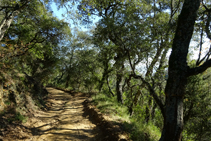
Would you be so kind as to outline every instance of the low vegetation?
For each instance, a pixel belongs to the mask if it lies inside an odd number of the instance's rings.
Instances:
[[[159,140],[161,134],[161,130],[158,129],[154,124],[150,123],[146,124],[143,117],[145,116],[141,115],[141,112],[139,117],[130,117],[128,113],[128,110],[126,106],[123,106],[117,102],[115,98],[110,98],[106,96],[102,93],[103,94],[98,94],[97,96],[93,95],[92,98],[93,99],[92,101],[93,105],[97,105],[96,106],[104,115],[108,116],[108,120],[112,122],[113,122],[113,124],[119,125],[122,129],[128,133],[130,133],[130,138],[135,141],[146,141],[144,140],[151,141],[155,141]]]
[[[23,123],[27,118],[29,113],[33,113],[33,108],[45,109],[47,93],[45,86],[61,87],[74,91],[79,91],[87,93],[94,93],[92,102],[106,115],[130,134],[132,140],[188,141],[197,140],[211,141],[211,104],[210,82],[211,52],[209,40],[211,40],[211,7],[210,2],[197,0],[143,0],[139,1],[133,0],[118,1],[114,0],[100,1],[88,0],[58,0],[54,3],[60,8],[65,7],[64,21],[54,16],[51,8],[52,0],[1,0],[0,5],[0,109],[2,116],[8,122],[18,121]],[[92,25],[94,17],[96,23]],[[71,27],[69,21],[73,21]],[[86,25],[86,30],[82,29]]]

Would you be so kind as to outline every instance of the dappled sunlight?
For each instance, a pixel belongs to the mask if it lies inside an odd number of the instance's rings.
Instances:
[[[25,140],[39,140],[54,141],[61,140],[59,141],[68,140],[75,140],[73,141],[81,140],[92,141],[97,140],[96,137],[97,134],[95,130],[96,126],[96,125],[90,122],[89,119],[84,116],[84,108],[82,104],[86,97],[82,96],[84,95],[80,93],[75,94],[75,96],[69,93],[63,92],[63,91],[51,88],[47,88],[48,92],[50,93],[48,101],[50,106],[48,111],[44,112],[37,112],[34,117],[29,119],[27,123],[25,123],[25,126],[31,127],[33,137]]]

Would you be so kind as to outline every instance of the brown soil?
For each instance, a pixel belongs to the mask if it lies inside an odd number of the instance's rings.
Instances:
[[[5,117],[0,117],[0,123],[1,127],[4,123],[5,128],[0,132],[0,140],[7,141],[64,141],[68,140],[75,141],[110,141],[127,140],[124,138],[122,139],[118,138],[118,131],[120,134],[121,130],[112,127],[112,125],[105,121],[105,120],[100,113],[96,112],[96,109],[90,107],[90,106],[87,102],[88,95],[81,93],[67,93],[69,92],[51,88],[47,88],[49,95],[47,101],[47,105],[48,107],[46,111],[39,110],[35,110],[31,109],[31,115],[28,119],[26,123],[13,123],[5,123]]]

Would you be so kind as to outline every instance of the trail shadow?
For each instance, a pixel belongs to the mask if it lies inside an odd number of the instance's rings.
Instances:
[[[95,129],[98,133],[97,135],[96,133],[96,138],[100,141],[116,141],[119,139],[116,139],[113,135],[113,134],[110,129],[108,129],[105,125],[104,120],[100,114],[99,116],[99,114],[92,111],[88,110],[87,103],[86,104],[87,100],[86,99],[83,103],[84,108],[83,111],[84,111],[83,114],[84,117],[89,118],[89,119],[93,124],[97,125]]]
[[[83,103],[84,107],[84,112],[83,116],[87,117],[92,123],[97,125],[97,127],[100,132],[100,134],[98,134],[98,139],[99,137],[101,141],[126,141],[128,140],[124,137],[120,137],[123,132],[122,131],[120,127],[123,125],[121,123],[117,124],[117,123],[112,121],[106,120],[100,111],[95,106],[91,105],[89,100],[85,100]],[[110,104],[106,105],[107,106]]]
[[[47,88],[50,94],[46,102],[49,106],[46,111],[39,111],[30,119],[34,118],[26,126],[21,123],[10,123],[10,127],[13,127],[22,130],[14,134],[19,134],[22,132],[28,133],[28,137],[29,138],[33,137],[32,141],[44,140],[53,141],[58,141],[56,140],[63,141],[69,140],[76,141],[105,141],[102,138],[100,129],[91,122],[86,117],[84,112],[84,108],[82,103],[86,98],[84,94],[71,92],[69,94],[67,91],[63,92],[59,90],[56,90],[52,88]],[[0,129],[6,128],[4,127],[8,125],[7,119],[3,119],[0,115]],[[0,132],[0,141],[3,140],[3,133],[1,129]],[[27,137],[21,138],[15,136],[13,140],[19,140],[17,139],[23,140]]]
[[[84,98],[82,94],[72,93],[73,92],[70,93],[58,91],[55,93],[53,93],[53,89],[47,89],[51,92],[51,96],[49,101],[54,102],[53,104],[47,112],[50,115],[53,113],[55,114],[56,112],[56,115],[52,116],[49,116],[45,115],[41,117],[38,118],[43,119],[46,121],[51,120],[52,118],[57,121],[54,123],[48,123],[38,127],[29,129],[31,132],[33,136],[38,136],[42,137],[43,136],[47,136],[47,139],[50,141],[50,140],[54,141],[59,140],[73,140],[77,141],[78,140],[97,141],[92,128],[87,128],[85,127],[89,125],[80,126],[80,124],[86,124],[81,122],[85,119],[83,119],[83,108],[82,103],[85,98]],[[73,128],[70,127],[75,127]]]

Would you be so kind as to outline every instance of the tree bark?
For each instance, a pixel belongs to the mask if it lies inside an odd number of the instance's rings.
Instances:
[[[155,117],[155,109],[157,108],[157,104],[153,102],[153,106],[151,112],[151,119],[152,121]]]
[[[121,84],[122,78],[122,73],[121,72],[117,72],[116,75],[117,78],[116,83],[116,87],[117,101],[122,104],[123,104],[122,92],[121,89],[122,91],[121,87],[120,82]]]
[[[4,36],[5,33],[10,26],[15,16],[16,16],[20,13],[19,12],[18,10],[15,10],[11,12],[11,14],[5,16],[5,19],[4,17],[0,24],[0,42]]]
[[[148,123],[150,119],[151,115],[151,113],[152,109],[151,111],[152,107],[151,108],[152,104],[152,97],[148,96],[148,103],[145,110],[145,122]]]
[[[187,58],[188,50],[190,41],[193,33],[195,21],[197,16],[197,12],[199,8],[200,4],[200,0],[185,0],[182,10],[178,18],[178,22],[176,31],[172,47],[172,53],[171,53],[169,61],[168,78],[165,90],[166,99],[165,103],[164,124],[162,135],[160,141],[181,141],[183,128],[183,100],[185,92],[185,87],[187,82],[188,74]]]
[[[110,69],[109,71],[109,59],[106,59],[103,64],[104,64],[104,68],[103,75],[102,79],[100,80],[99,87],[99,92],[101,92],[101,90],[104,84],[106,79],[107,79],[109,74],[112,70]]]
[[[69,87],[70,75],[68,74],[66,78],[65,88],[68,88]]]
[[[142,94],[141,90],[139,89],[136,94],[129,108],[130,117],[131,116],[132,116],[134,112],[134,108],[137,104],[138,103],[140,98]],[[141,88],[142,88],[142,87],[141,86]]]
[[[108,75],[107,77],[107,85],[110,93],[114,98],[114,95],[109,85]]]
[[[20,3],[21,4],[16,4],[15,7],[9,7],[11,6],[7,7],[7,5],[5,8],[7,12],[7,8],[11,8],[9,9],[13,8],[12,9],[10,13],[8,11],[8,13],[6,12],[5,16],[0,23],[0,42],[3,38],[5,33],[10,26],[14,18],[14,17],[18,15],[22,9],[26,8],[28,3],[31,1],[29,0],[21,0]]]
[[[117,57],[115,58],[114,58],[116,62],[115,62],[114,66],[115,65],[117,70],[116,71],[116,87],[117,101],[122,104],[123,104],[123,101],[122,92],[123,94],[122,90],[122,86],[121,84],[123,76],[124,66],[124,62],[123,58],[125,55],[121,52],[120,51],[117,53]]]

